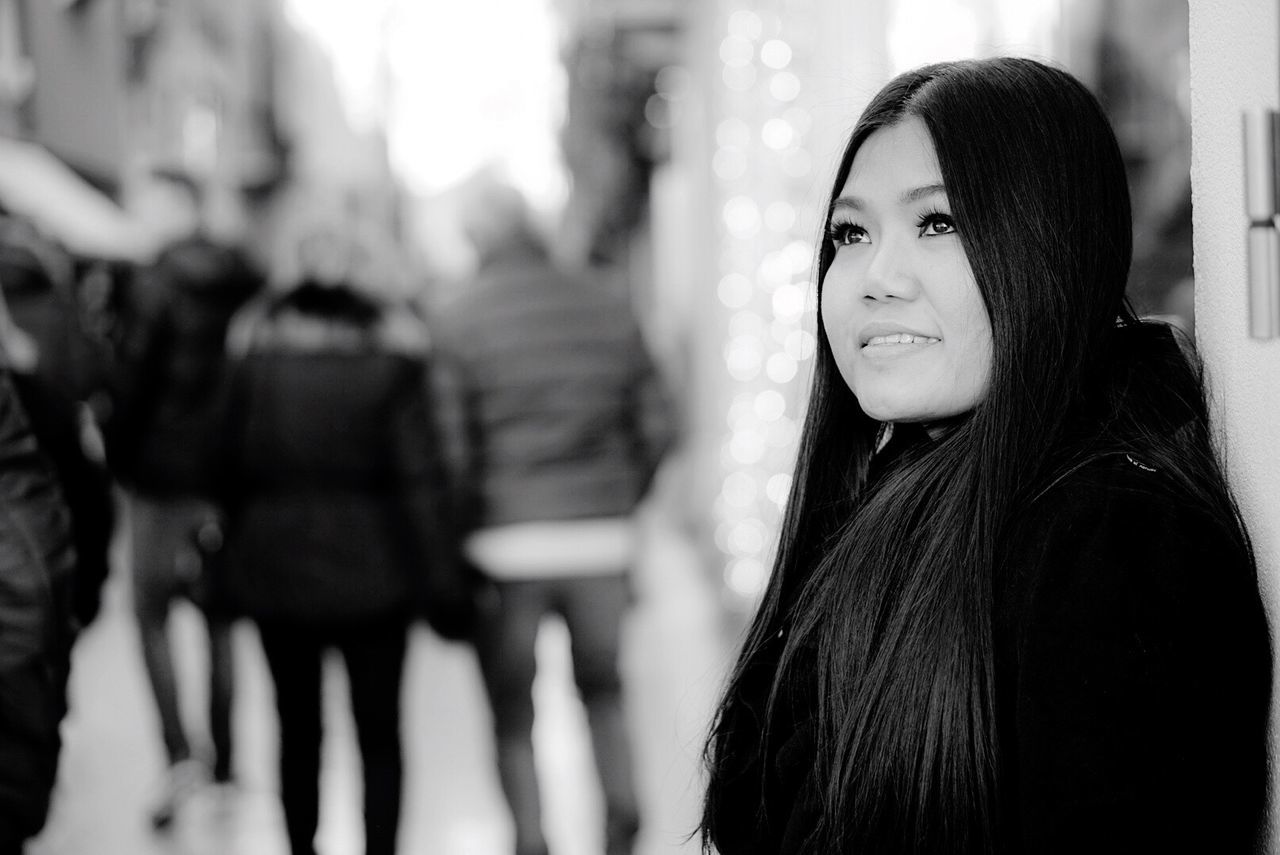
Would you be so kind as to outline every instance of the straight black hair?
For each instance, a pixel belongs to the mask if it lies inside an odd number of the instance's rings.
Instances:
[[[704,845],[723,845],[731,815],[765,818],[760,811],[778,711],[804,695],[816,713],[816,757],[823,809],[807,845],[815,852],[967,853],[996,851],[1001,847],[992,653],[993,592],[1003,543],[1018,512],[1067,471],[1101,455],[1133,452],[1184,477],[1192,494],[1248,542],[1210,444],[1200,373],[1160,330],[1137,320],[1123,297],[1131,256],[1131,215],[1125,170],[1113,131],[1095,97],[1071,75],[1033,59],[1000,58],[935,64],[898,76],[876,95],[854,128],[836,172],[831,199],[839,195],[860,147],[874,132],[917,116],[931,137],[959,234],[990,319],[994,346],[988,392],[978,406],[936,441],[918,441],[872,484],[868,477],[881,425],[865,414],[838,372],[821,318],[810,402],[773,573],[730,678],[707,744],[709,779],[702,824]],[[824,240],[816,259],[819,296],[836,249]]]

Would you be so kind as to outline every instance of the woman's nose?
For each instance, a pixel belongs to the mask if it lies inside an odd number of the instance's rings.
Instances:
[[[865,272],[863,287],[863,298],[871,300],[912,299],[918,293],[919,285],[908,248],[904,247],[896,240],[888,239],[877,244]]]

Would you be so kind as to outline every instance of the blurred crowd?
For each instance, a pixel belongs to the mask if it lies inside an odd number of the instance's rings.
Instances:
[[[625,293],[602,268],[568,266],[517,190],[494,178],[472,183],[458,218],[476,270],[457,300],[429,309],[397,260],[392,241],[341,194],[306,196],[291,216],[276,258],[255,258],[226,226],[199,181],[171,170],[149,176],[148,205],[161,239],[153,256],[136,262],[81,258],[17,213],[0,210],[0,672],[0,854],[15,853],[45,824],[57,771],[71,657],[78,635],[97,618],[113,543],[123,538],[133,614],[167,764],[147,819],[163,835],[197,791],[235,785],[233,623],[253,621],[273,681],[280,727],[279,794],[291,852],[313,854],[320,806],[322,656],[336,648],[345,662],[362,766],[366,853],[394,853],[401,808],[400,698],[409,628],[423,620],[443,639],[474,646],[492,709],[498,777],[512,814],[518,855],[546,853],[532,744],[534,637],[545,615],[563,617],[598,764],[609,855],[629,853],[640,827],[617,661],[622,618],[631,603],[636,511],[677,434],[671,404]],[[180,600],[197,606],[209,639],[208,747],[184,728],[169,617]]]

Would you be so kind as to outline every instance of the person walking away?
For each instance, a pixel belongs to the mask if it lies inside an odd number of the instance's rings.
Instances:
[[[146,671],[154,695],[169,767],[152,809],[151,821],[158,830],[170,826],[181,803],[204,783],[208,764],[215,783],[232,781],[231,709],[233,682],[231,619],[217,593],[213,565],[222,539],[218,509],[213,502],[213,448],[217,433],[227,329],[232,316],[261,286],[261,277],[238,248],[216,240],[201,227],[201,194],[198,185],[180,175],[161,175],[156,177],[176,233],[180,233],[138,277],[129,296],[111,414],[104,429],[109,466],[128,492],[131,533],[133,598]],[[207,623],[210,659],[210,734],[213,748],[211,765],[195,754],[183,725],[167,624],[172,604],[184,597],[200,608]]]
[[[547,851],[532,741],[535,638],[542,619],[558,613],[569,630],[575,679],[585,704],[606,811],[604,836],[608,855],[630,853],[640,822],[618,662],[622,626],[630,598],[629,575],[636,551],[633,515],[673,437],[671,412],[627,299],[586,278],[558,269],[533,230],[525,201],[510,186],[483,184],[465,209],[462,224],[481,262],[473,287],[441,314],[439,328],[467,442],[457,481],[472,490],[465,553],[494,583],[497,604],[483,612],[477,638],[479,661],[492,710],[499,776],[514,819],[516,855],[544,855]]]
[[[424,371],[428,340],[424,324],[406,307],[386,301],[351,282],[346,230],[303,241],[335,264],[304,262],[301,282],[290,290],[252,302],[236,320],[228,343],[233,359],[222,460],[227,514],[227,563],[229,591],[238,608],[256,623],[274,684],[280,731],[280,792],[292,855],[313,855],[319,817],[322,728],[322,656],[334,647],[345,661],[363,771],[363,812],[367,855],[393,855],[401,810],[402,764],[400,697],[408,631],[421,592],[430,592],[433,572],[445,568],[457,551],[448,527],[443,472],[428,406]]]

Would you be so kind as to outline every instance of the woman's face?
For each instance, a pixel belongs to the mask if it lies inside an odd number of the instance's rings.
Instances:
[[[922,120],[912,117],[872,133],[860,148],[834,207],[828,235],[836,251],[823,283],[821,315],[839,371],[869,417],[882,421],[931,423],[970,412],[985,396],[991,376],[992,338],[989,318],[954,222],[932,141]]]

